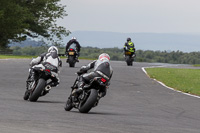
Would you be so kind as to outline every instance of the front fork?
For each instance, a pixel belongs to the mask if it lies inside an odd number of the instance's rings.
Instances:
[[[81,76],[78,76],[75,81],[72,87],[71,86],[72,90],[73,92],[73,90],[78,88],[78,84],[80,77]]]

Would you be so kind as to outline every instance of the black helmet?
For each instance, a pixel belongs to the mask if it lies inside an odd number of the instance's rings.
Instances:
[[[131,41],[131,38],[127,38],[127,41]]]

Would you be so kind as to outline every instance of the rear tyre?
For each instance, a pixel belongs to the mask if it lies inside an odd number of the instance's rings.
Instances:
[[[129,65],[132,66],[133,64],[132,60]]]
[[[127,66],[132,66],[133,64],[132,65],[132,60],[130,56],[127,56],[126,59]]]
[[[68,98],[67,102],[66,100],[65,109],[67,111],[69,111],[73,108],[71,98]]]
[[[126,55],[125,59],[128,67],[130,63],[128,62],[130,62],[130,58],[131,57],[127,56]]]
[[[98,94],[97,90],[93,89],[91,89],[90,93],[87,99],[84,103],[85,104],[81,104],[80,102],[79,108],[79,112],[84,113],[88,113],[92,108],[93,106],[94,108],[94,105],[97,101]]]
[[[71,63],[70,62],[69,67],[75,67],[75,64]]]
[[[41,95],[42,92],[45,87],[46,83],[47,82],[43,79],[39,79],[38,83],[35,89],[31,95],[29,99],[31,102],[36,102]]]
[[[69,67],[75,67],[75,60],[74,56],[69,56]]]
[[[130,66],[130,64],[127,60],[127,66]]]

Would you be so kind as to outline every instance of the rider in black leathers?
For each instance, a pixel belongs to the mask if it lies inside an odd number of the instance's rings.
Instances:
[[[99,56],[98,60],[95,60],[87,65],[88,66],[82,66],[81,68],[77,73],[77,74],[81,75],[78,85],[78,89],[73,88],[74,90],[72,92],[73,95],[80,94],[82,92],[84,85],[89,83],[91,79],[95,78],[96,77],[102,77],[109,81],[109,82],[108,86],[110,84],[110,80],[112,76],[113,72],[113,70],[111,66],[109,61],[110,59],[109,55],[105,53],[104,53]],[[104,97],[106,94],[107,88],[105,88],[101,94],[102,94],[101,97]],[[87,74],[88,70],[92,70],[89,73],[88,72]]]
[[[67,43],[65,51],[66,50],[65,54],[66,52],[67,54],[68,49],[71,47],[75,48],[77,51],[77,55],[76,59],[78,63],[78,60],[79,54],[81,47],[79,43],[75,37],[71,37],[73,38]],[[73,46],[74,45],[76,46]]]

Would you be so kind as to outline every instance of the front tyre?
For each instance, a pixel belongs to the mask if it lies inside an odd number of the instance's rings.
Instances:
[[[29,96],[30,96],[30,91],[28,90],[26,90],[23,98],[24,100],[28,100]]]
[[[67,102],[66,100],[65,109],[66,111],[70,111],[73,107],[71,99],[72,98],[68,98]]]
[[[29,99],[31,102],[36,102],[41,95],[42,92],[45,87],[46,83],[46,81],[45,80],[41,78],[41,80],[40,78],[36,87],[32,93]]]
[[[93,106],[94,108],[94,105],[97,101],[98,94],[97,90],[93,89],[91,89],[90,93],[87,99],[84,103],[85,104],[81,104],[80,102],[79,108],[79,112],[84,113],[88,113],[92,108]]]

